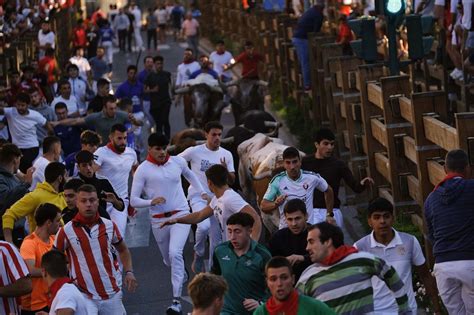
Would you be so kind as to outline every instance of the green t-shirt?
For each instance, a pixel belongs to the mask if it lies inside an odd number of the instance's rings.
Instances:
[[[110,131],[113,125],[118,124],[124,124],[129,121],[128,117],[128,113],[118,110],[113,118],[105,116],[103,112],[94,113],[90,114],[84,118],[86,125],[90,128],[95,130],[102,138],[102,144],[105,145],[109,141],[109,137]]]
[[[306,296],[302,295],[299,295],[298,300],[298,310],[297,315],[335,315],[337,314],[326,305],[326,304],[311,297]],[[266,304],[263,304],[254,311],[253,315],[267,315],[269,314],[266,308]]]

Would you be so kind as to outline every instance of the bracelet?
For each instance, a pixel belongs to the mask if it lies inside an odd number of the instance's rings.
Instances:
[[[334,217],[334,213],[332,212],[329,213],[328,211],[326,215],[328,217]]]
[[[134,274],[133,270],[128,270],[124,272],[126,273],[124,274],[128,274],[129,273]]]

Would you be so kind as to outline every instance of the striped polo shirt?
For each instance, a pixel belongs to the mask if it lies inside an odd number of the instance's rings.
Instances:
[[[401,313],[409,312],[408,299],[404,285],[400,279],[394,268],[386,264],[384,260],[378,258],[370,253],[358,252],[347,256],[340,261],[330,266],[324,266],[320,264],[313,264],[304,271],[299,280],[296,286],[303,294],[310,296],[324,302],[338,314],[342,315],[373,314],[374,310],[374,299],[371,278],[375,276],[383,280],[394,294]]]

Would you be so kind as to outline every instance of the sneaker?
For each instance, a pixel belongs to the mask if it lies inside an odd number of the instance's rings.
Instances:
[[[166,311],[166,315],[182,315],[182,309],[181,304],[179,300],[174,299],[172,305],[168,307]]]
[[[459,69],[455,68],[450,74],[450,77],[454,79],[455,80],[461,80],[462,77],[463,79],[463,71]]]
[[[191,268],[194,273],[197,274],[205,271],[204,268],[204,258],[198,255],[196,254],[198,253],[194,253],[194,259]]]

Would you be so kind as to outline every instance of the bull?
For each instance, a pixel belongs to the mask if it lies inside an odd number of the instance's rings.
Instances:
[[[192,122],[193,127],[202,128],[208,121],[219,121],[221,116],[222,110],[225,105],[223,101],[223,90],[217,81],[207,74],[201,74],[196,79],[188,80],[187,86],[175,90],[176,95],[177,94],[185,95],[186,98],[190,98],[190,101],[184,101],[184,111],[186,124]]]
[[[264,81],[255,79],[242,78],[238,80],[225,83],[226,87],[236,86],[237,87],[231,95],[230,101],[232,105],[232,110],[236,126],[237,126],[243,123],[243,115],[247,112],[253,110],[264,110],[264,99],[267,89],[268,83]]]

